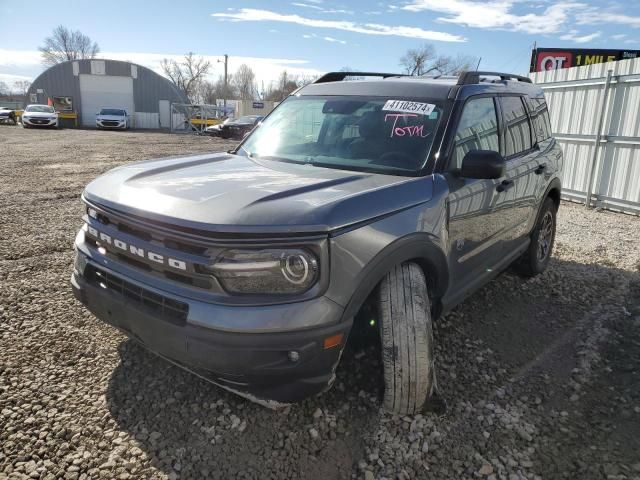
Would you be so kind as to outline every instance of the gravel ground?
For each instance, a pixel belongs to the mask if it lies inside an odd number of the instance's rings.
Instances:
[[[374,347],[355,340],[345,353],[334,388],[324,395],[277,412],[247,402],[162,361],[89,315],[73,298],[69,286],[73,241],[83,211],[78,198],[85,184],[100,173],[125,162],[161,156],[227,149],[230,144],[209,138],[150,133],[78,131],[35,131],[0,125],[0,478],[86,479],[91,478],[249,478],[528,479],[551,478],[584,479],[640,479],[640,217],[590,210],[565,202],[561,206],[555,254],[546,273],[528,281],[506,272],[435,324],[439,382],[448,406],[446,412],[400,417],[380,412],[381,370]]]

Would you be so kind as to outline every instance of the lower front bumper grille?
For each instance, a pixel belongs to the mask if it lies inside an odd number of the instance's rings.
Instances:
[[[116,121],[101,121],[101,124],[104,126],[115,127],[120,126],[120,122]]]
[[[138,286],[106,271],[91,265],[87,265],[85,269],[84,276],[89,283],[119,294],[135,302],[152,313],[160,317],[173,323],[184,324],[186,321],[189,309],[187,304],[182,302],[176,301]]]

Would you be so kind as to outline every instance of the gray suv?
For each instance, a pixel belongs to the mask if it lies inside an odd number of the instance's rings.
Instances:
[[[454,78],[427,78],[375,73],[334,72],[290,95],[232,151],[135,163],[116,168],[87,185],[83,195],[87,215],[74,245],[77,253],[72,278],[74,295],[98,318],[114,326],[162,357],[238,394],[270,406],[294,402],[325,391],[332,385],[342,352],[362,309],[376,312],[385,382],[384,407],[399,414],[419,411],[435,391],[434,350],[431,323],[513,263],[524,275],[536,275],[546,268],[552,251],[561,186],[562,151],[551,133],[547,107],[542,91],[523,76],[488,72],[465,72]],[[343,81],[357,75],[365,80]]]

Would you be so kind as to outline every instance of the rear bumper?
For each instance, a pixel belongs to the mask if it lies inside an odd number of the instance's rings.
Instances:
[[[334,381],[334,373],[351,326],[351,321],[308,329],[282,332],[256,333],[231,332],[208,328],[192,323],[188,312],[184,321],[165,319],[150,311],[143,304],[134,301],[110,288],[99,287],[75,270],[71,280],[74,295],[99,319],[118,328],[153,352],[186,369],[218,385],[255,401],[271,406],[299,401],[328,389]],[[324,338],[343,333],[343,339],[340,345],[328,349],[324,349]],[[226,314],[218,305],[209,304],[208,314],[213,317]],[[245,311],[237,314],[255,315],[261,313],[258,307],[238,307],[233,308]],[[285,316],[292,311],[290,305],[282,305],[280,314]],[[171,300],[177,300],[189,305],[190,299],[171,296]],[[203,312],[200,306],[191,310]],[[297,355],[298,361],[292,360]]]

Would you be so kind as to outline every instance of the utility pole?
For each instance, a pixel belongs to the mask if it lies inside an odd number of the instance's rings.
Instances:
[[[227,99],[228,89],[228,56],[226,53],[224,56],[224,94],[223,105],[225,116],[226,114]],[[217,60],[218,64],[223,62],[221,60]]]

